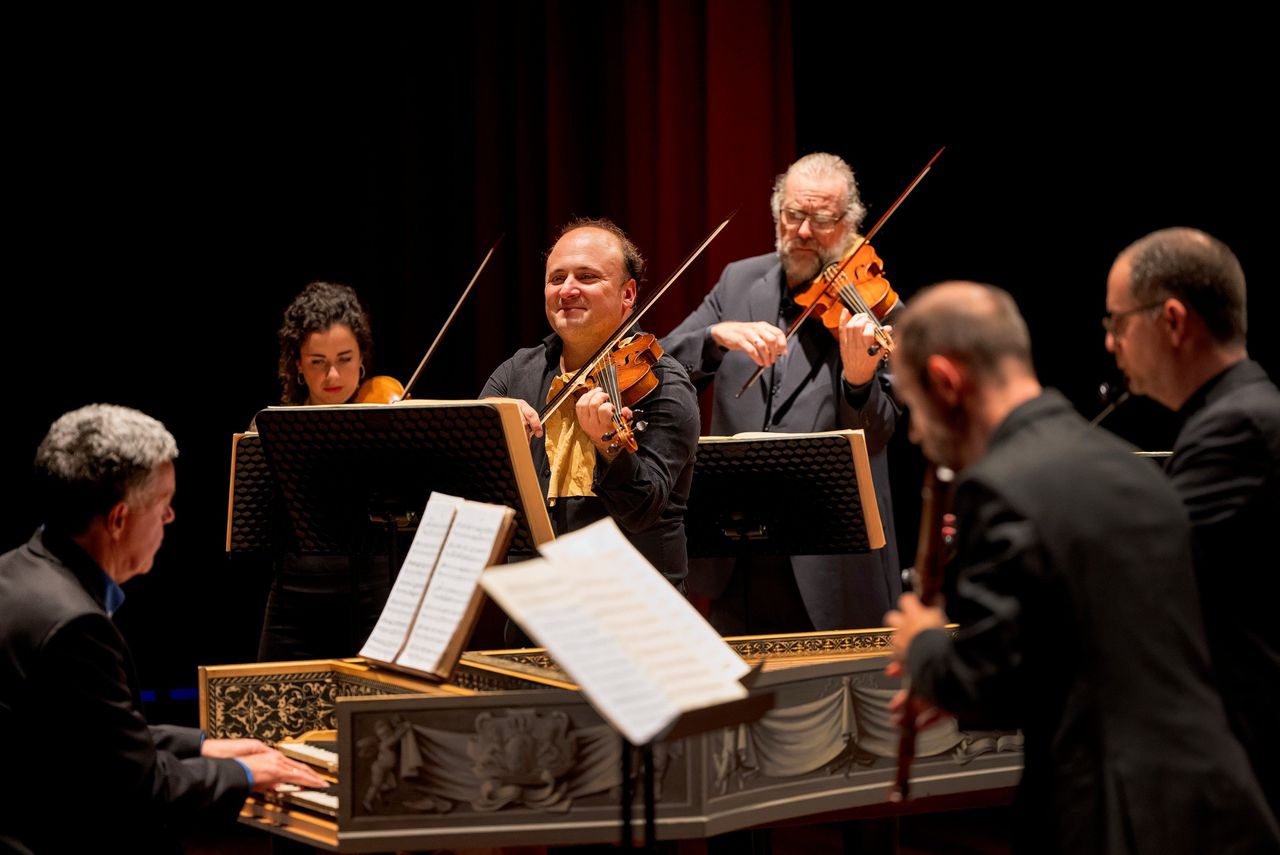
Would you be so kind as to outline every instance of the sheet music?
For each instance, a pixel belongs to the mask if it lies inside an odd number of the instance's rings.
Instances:
[[[555,565],[541,558],[487,570],[480,581],[483,588],[510,615],[519,615],[519,623],[543,646],[547,648],[576,681],[594,708],[635,744],[646,744],[680,713],[679,707],[650,676],[647,669],[638,669],[623,648],[590,611],[583,609],[573,582]]]
[[[396,660],[398,664],[423,671],[434,672],[472,602],[480,575],[491,558],[495,543],[513,512],[508,507],[465,501],[458,509],[404,649]]]
[[[434,491],[430,496],[412,543],[377,623],[359,655],[366,658],[387,662],[393,662],[405,644],[407,634],[418,612],[424,590],[429,585],[444,543],[457,512],[466,502],[462,499]]]
[[[747,696],[747,690],[736,680],[749,668],[623,536],[611,519],[606,519],[540,547],[548,558],[487,570],[480,583],[518,622],[545,646],[580,686],[595,708],[635,744],[648,744],[681,713]]]
[[[611,521],[607,527],[597,523],[571,535],[543,545],[540,551],[575,575],[583,586],[598,589],[586,598],[593,609],[610,608],[610,603],[622,600],[632,622],[647,628],[637,639],[666,637],[679,638],[684,654],[737,681],[751,669],[677,590],[642,556]]]
[[[730,436],[718,435],[707,435],[699,437],[699,443],[714,443],[763,440],[768,441],[782,441],[796,439],[819,439],[836,436],[847,436],[853,434],[864,434],[863,429],[853,430],[848,428],[828,431],[803,432],[748,431],[736,433]]]

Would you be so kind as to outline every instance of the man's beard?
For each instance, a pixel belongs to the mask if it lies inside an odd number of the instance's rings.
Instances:
[[[856,234],[851,228],[843,240],[835,247],[826,249],[813,239],[806,240],[796,237],[786,240],[779,234],[776,238],[775,244],[788,284],[794,287],[812,280],[817,277],[818,273],[831,263],[840,261],[857,239]],[[795,248],[811,249],[813,253],[792,254]]]

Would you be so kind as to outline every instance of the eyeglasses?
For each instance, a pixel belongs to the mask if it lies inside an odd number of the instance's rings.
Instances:
[[[810,224],[811,230],[818,233],[826,233],[834,230],[843,219],[844,215],[836,216],[812,213],[783,207],[780,212],[781,222],[790,227],[799,228],[807,219]]]
[[[1120,321],[1126,317],[1137,313],[1159,307],[1164,304],[1164,300],[1160,300],[1130,309],[1114,313],[1108,313],[1101,319],[1101,323],[1104,330],[1107,334],[1115,335],[1120,325]]]

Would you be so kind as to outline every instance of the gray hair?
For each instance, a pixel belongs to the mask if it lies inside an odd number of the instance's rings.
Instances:
[[[161,422],[137,410],[109,404],[92,404],[64,414],[53,423],[37,450],[34,465],[42,489],[46,525],[67,534],[77,534],[83,531],[94,517],[105,514],[118,502],[127,500],[135,491],[145,488],[158,467],[177,458],[178,450],[175,439]]]
[[[836,155],[824,152],[816,152],[803,157],[791,165],[788,170],[776,177],[771,200],[771,207],[775,228],[779,222],[786,181],[792,174],[814,179],[837,177],[843,180],[846,186],[844,218],[850,222],[855,233],[860,226],[867,211],[860,200],[853,171],[843,159]]]

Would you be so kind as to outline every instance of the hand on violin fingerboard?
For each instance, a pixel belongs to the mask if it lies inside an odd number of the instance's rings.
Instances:
[[[576,404],[576,414],[578,422],[597,450],[602,454],[611,457],[619,450],[613,438],[615,427],[613,419],[615,409],[604,390],[599,388],[594,388],[579,397]],[[621,417],[625,420],[631,420],[632,414],[630,407],[621,407]]]
[[[878,343],[875,334],[876,324],[866,313],[851,315],[847,309],[842,309],[839,331],[839,342],[844,378],[851,386],[859,386],[871,381],[883,356],[878,351],[873,355],[868,352]],[[884,329],[891,330],[891,326]]]
[[[718,346],[730,350],[741,350],[759,366],[766,367],[773,365],[776,360],[787,352],[788,346],[786,334],[774,325],[761,321],[751,322],[727,321],[712,325],[709,329],[709,333]]]

